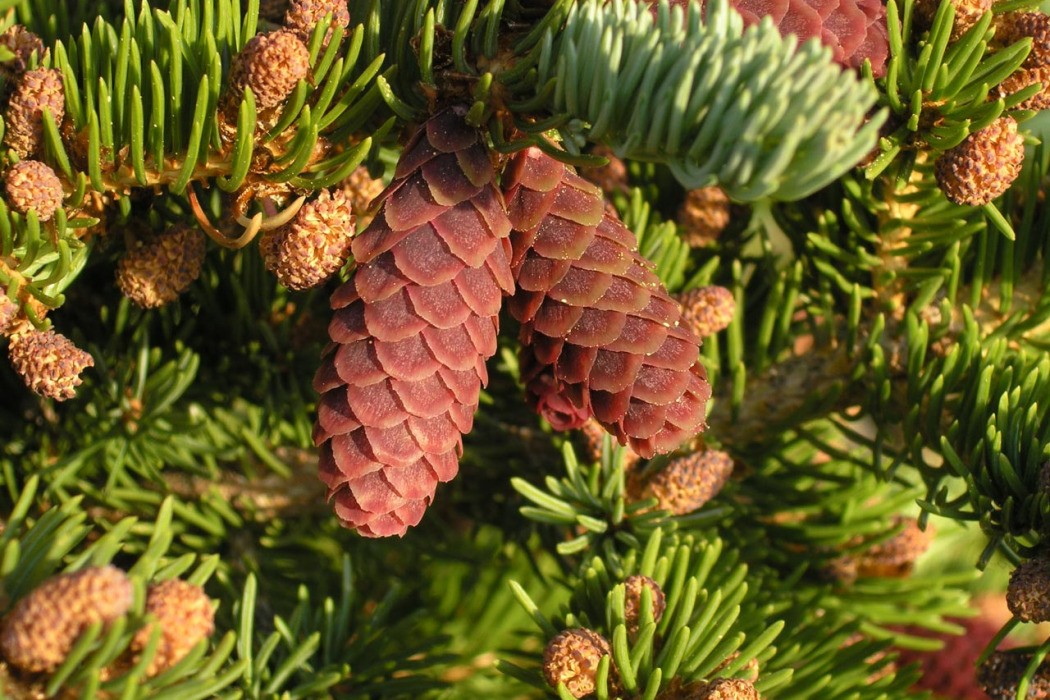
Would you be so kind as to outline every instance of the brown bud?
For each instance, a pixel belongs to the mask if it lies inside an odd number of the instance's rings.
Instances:
[[[678,213],[677,220],[683,239],[692,247],[702,247],[713,243],[730,222],[730,201],[726,194],[719,187],[707,187],[688,191]]]
[[[732,321],[735,311],[735,300],[731,291],[726,288],[718,286],[707,286],[693,289],[673,296],[682,306],[682,323],[701,338],[705,338],[725,329]]]
[[[971,134],[959,145],[947,151],[936,161],[935,174],[940,187],[950,201],[962,205],[980,206],[988,203],[1004,193],[1020,173],[1024,155],[1024,140],[1017,130],[1017,123],[1011,117],[1001,117],[987,127]]]
[[[9,360],[16,371],[23,379],[28,387],[39,395],[61,401],[75,396],[75,387],[81,384],[80,373],[86,368],[94,365],[92,357],[86,352],[76,347],[69,339],[53,330],[39,331],[34,329],[11,337],[8,349]]]
[[[330,27],[323,42],[323,46],[328,46],[334,27],[341,27],[345,28],[349,25],[350,19],[347,0],[293,0],[285,16],[285,25],[287,29],[295,33],[304,43],[308,42],[315,27],[328,15],[333,15]]]
[[[608,641],[598,633],[584,628],[577,628],[564,631],[551,640],[545,649],[543,659],[543,673],[550,686],[556,688],[560,682],[564,682],[567,689],[574,697],[581,698],[596,691],[596,677],[599,663],[604,656],[609,656],[611,664],[611,647]],[[614,669],[610,664],[610,687]]]
[[[24,160],[14,165],[5,173],[4,180],[6,198],[11,208],[23,215],[34,210],[39,221],[44,222],[51,220],[56,212],[62,205],[64,194],[61,181],[52,169],[44,163],[33,160]]]
[[[145,612],[154,616],[160,629],[160,638],[157,650],[146,671],[146,675],[151,677],[172,667],[188,654],[200,641],[209,638],[214,630],[214,612],[211,601],[202,588],[178,579],[171,579],[150,586],[147,593]],[[131,645],[132,650],[141,651],[146,647],[153,633],[153,623],[148,623],[135,633]]]
[[[331,194],[326,189],[312,202],[305,204],[290,223],[265,234],[258,243],[267,268],[276,274],[280,283],[292,290],[304,290],[321,284],[339,270],[349,258],[356,221],[349,202],[340,189]]]
[[[976,674],[978,683],[991,700],[1016,700],[1018,684],[1027,666],[1032,659],[1032,654],[1028,653],[1008,651],[996,651],[978,668]],[[1044,660],[1038,667],[1034,676],[1028,687],[1027,698],[1050,698],[1050,660]]]
[[[117,267],[117,283],[122,293],[141,308],[157,308],[173,301],[199,277],[206,252],[205,236],[198,228],[184,224],[175,224],[159,234],[148,234],[135,242],[120,260]]]
[[[1050,620],[1050,557],[1042,556],[1022,562],[1011,574],[1006,595],[1007,605],[1014,616],[1024,622],[1044,622]]]
[[[637,501],[655,497],[658,501],[657,508],[668,511],[674,515],[684,515],[699,509],[721,491],[733,471],[733,460],[726,452],[708,449],[672,459],[664,468],[641,483],[640,493],[631,499]]]
[[[39,151],[43,143],[43,110],[48,109],[57,127],[63,122],[65,101],[62,73],[56,69],[39,68],[24,72],[18,82],[10,99],[4,118],[6,129],[3,142],[14,150],[20,158],[31,157]]]
[[[133,601],[132,585],[123,571],[111,566],[89,568],[73,573],[60,575],[47,580],[19,601],[6,617],[0,637],[0,651],[10,663],[27,672],[51,672],[60,666],[81,633],[89,626],[97,622],[109,623],[127,613]]]
[[[629,638],[634,639],[638,634],[642,616],[641,605],[642,588],[648,588],[651,596],[653,617],[654,621],[659,622],[666,608],[666,601],[664,593],[658,583],[651,578],[643,575],[632,575],[625,580],[625,622]]]
[[[227,116],[236,115],[245,88],[252,88],[258,110],[270,109],[281,105],[300,81],[307,77],[310,69],[309,52],[304,43],[292,32],[283,30],[257,35],[249,40],[232,61],[229,76],[230,89]]]

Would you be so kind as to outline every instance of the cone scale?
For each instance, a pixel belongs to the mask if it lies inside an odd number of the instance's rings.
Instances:
[[[418,130],[403,151],[390,186],[380,195],[381,207],[372,223],[354,239],[352,251],[357,266],[353,277],[335,291],[330,301],[335,314],[328,330],[331,340],[313,384],[322,395],[313,437],[320,450],[320,474],[337,515],[345,525],[366,536],[402,535],[420,520],[438,485],[456,476],[463,435],[471,429],[480,389],[487,381],[485,361],[495,352],[501,298],[514,288],[509,266],[509,223],[489,155],[480,134],[464,122],[465,109],[455,107],[436,114]]]
[[[530,404],[558,429],[579,428],[591,415],[620,442],[646,458],[671,451],[703,429],[706,402],[712,392],[698,358],[700,339],[679,323],[681,307],[670,298],[654,272],[652,264],[638,253],[636,237],[618,220],[605,212],[602,192],[571,169],[534,147],[515,155],[504,174],[503,185],[512,226],[512,267],[517,289],[509,304],[509,311],[521,324],[521,371]]]

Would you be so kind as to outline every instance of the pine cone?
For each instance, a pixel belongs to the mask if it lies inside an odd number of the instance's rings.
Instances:
[[[504,175],[504,184],[513,230],[513,266],[518,289],[509,305],[510,313],[521,323],[522,373],[530,404],[558,429],[578,428],[592,414],[609,432],[644,458],[672,450],[702,429],[710,387],[698,358],[699,339],[678,324],[681,309],[666,293],[648,261],[639,254],[635,237],[622,223],[605,213],[601,193],[596,187],[534,147],[515,156]]]
[[[564,682],[567,690],[576,698],[581,698],[596,692],[596,678],[598,667],[602,657],[609,656],[611,664],[612,651],[609,642],[597,632],[583,628],[575,628],[564,631],[552,639],[545,648],[543,658],[543,673],[549,685],[556,689],[559,683]],[[610,682],[615,668],[610,664]]]
[[[275,273],[281,284],[292,290],[303,290],[320,285],[338,271],[349,260],[355,221],[349,202],[342,191],[338,190],[333,194],[324,189],[315,200],[304,205],[293,220],[284,226],[264,234],[259,244],[267,269]]]
[[[285,26],[299,37],[304,43],[308,42],[314,29],[329,13],[333,16],[330,27],[323,42],[323,47],[329,45],[334,27],[348,27],[350,22],[347,0],[292,0],[291,5],[285,16]]]
[[[983,14],[991,10],[994,0],[950,0],[954,6],[955,11],[954,22],[951,33],[951,41],[957,40],[974,25],[978,22]],[[938,10],[941,0],[917,0],[914,4],[914,16],[918,27],[922,29],[929,29]]]
[[[720,678],[709,683],[703,693],[699,696],[699,700],[759,700],[759,695],[753,684],[747,680],[732,678],[734,679]]]
[[[905,525],[902,530],[887,540],[865,550],[854,557],[858,576],[869,577],[898,578],[910,575],[916,561],[928,548],[933,539],[934,529],[930,525],[923,531],[916,520],[911,518],[897,518],[896,523]]]
[[[1006,97],[1036,83],[1041,83],[1041,88],[1039,92],[1017,104],[1013,109],[1038,111],[1050,107],[1050,66],[1042,66],[1030,69],[1021,68],[1012,73],[1001,83],[995,89],[998,98]]]
[[[653,617],[654,621],[659,622],[666,608],[666,598],[659,584],[650,577],[642,575],[632,575],[625,580],[625,621],[629,639],[633,639],[638,635],[641,616],[641,597],[643,588],[648,588],[651,593]]]
[[[1014,616],[1024,622],[1041,622],[1050,621],[1050,557],[1042,556],[1024,561],[1011,574],[1006,596],[1007,605]]]
[[[209,638],[214,630],[214,612],[210,599],[205,593],[202,587],[193,585],[179,579],[170,579],[150,586],[147,592],[145,612],[154,616],[160,629],[160,638],[157,650],[146,670],[147,677],[152,677],[172,667],[188,654],[200,641]],[[131,649],[139,653],[146,647],[153,633],[152,621],[136,631],[131,643]]]
[[[1007,47],[1026,38],[1032,38],[1032,47],[1023,64],[1026,69],[1050,66],[1050,15],[1033,10],[1032,12],[1012,12],[995,17],[996,29],[991,45],[1000,48]]]
[[[19,307],[7,294],[1,287],[0,289],[0,336],[5,336],[12,330],[19,311]]]
[[[637,494],[631,489],[630,500],[639,501],[655,497],[658,502],[656,508],[669,511],[672,515],[683,515],[696,511],[717,495],[728,481],[733,469],[733,460],[727,453],[717,450],[708,449],[672,459],[663,469],[643,481]]]
[[[25,71],[29,64],[34,53],[42,59],[46,54],[43,42],[38,36],[21,25],[14,25],[7,29],[0,37],[0,44],[13,52],[16,56],[9,62],[0,64],[0,71],[7,80],[15,79]]]
[[[331,340],[313,384],[322,395],[313,439],[321,447],[320,471],[342,523],[367,536],[401,535],[421,518],[438,484],[456,476],[463,435],[471,429],[481,386],[488,382],[485,360],[495,352],[501,296],[513,288],[507,256],[509,225],[498,190],[494,188],[495,173],[480,135],[464,123],[465,108],[456,107],[437,114],[422,126],[404,149],[391,184],[371,225],[354,239],[352,251],[358,267],[352,279],[336,290],[331,299],[335,314],[329,329]]]
[[[713,186],[688,191],[676,217],[683,239],[691,247],[703,247],[716,241],[723,230],[728,226],[730,219],[730,202],[723,189]]]
[[[340,186],[345,196],[349,199],[353,213],[356,215],[359,229],[363,229],[369,225],[373,217],[373,209],[370,204],[382,194],[384,187],[382,179],[372,177],[365,166],[361,166],[356,169],[341,182]]]
[[[673,296],[682,306],[682,318],[681,323],[694,332],[699,338],[704,339],[726,328],[731,322],[735,313],[735,300],[731,291],[721,286],[707,286],[693,289]]]
[[[10,663],[27,672],[52,672],[64,662],[71,648],[85,628],[96,622],[110,623],[128,612],[133,601],[133,587],[124,572],[112,566],[90,568],[50,578],[16,603],[5,619],[0,637],[0,651]]]
[[[229,75],[229,92],[227,96],[225,112],[228,119],[235,119],[245,88],[251,88],[258,110],[272,109],[282,104],[300,81],[308,76],[310,69],[309,49],[292,31],[281,30],[254,36],[232,60]]]
[[[935,162],[935,174],[938,184],[949,200],[956,204],[976,206],[987,204],[1004,193],[1020,173],[1024,157],[1024,140],[1017,130],[1017,123],[1010,117],[1001,117],[987,127],[969,135],[957,146],[947,151]]]
[[[5,126],[4,141],[20,158],[27,158],[35,155],[43,145],[43,110],[48,109],[56,125],[61,125],[65,114],[64,109],[65,104],[64,87],[61,71],[55,69],[39,68],[24,72],[18,81],[4,115]]]
[[[33,160],[23,160],[12,166],[4,175],[4,183],[7,201],[12,209],[22,214],[35,211],[38,221],[43,222],[50,221],[56,212],[62,205],[64,194],[61,181],[52,169],[44,163]]]
[[[1017,696],[1017,686],[1027,666],[1032,659],[1032,654],[1028,653],[1008,651],[995,651],[977,670],[977,682],[991,700],[1015,700]],[[1034,676],[1028,687],[1027,698],[1050,698],[1050,659],[1043,661],[1038,667]]]
[[[22,377],[28,387],[39,395],[61,401],[75,396],[75,387],[81,384],[80,373],[86,368],[94,365],[93,358],[86,352],[76,347],[69,339],[53,330],[39,331],[34,329],[11,337],[8,349],[9,359],[16,372]]]
[[[184,224],[176,224],[159,234],[148,234],[121,258],[117,267],[117,282],[122,294],[142,308],[157,308],[173,301],[188,288],[200,275],[206,252],[205,236],[198,228]]]

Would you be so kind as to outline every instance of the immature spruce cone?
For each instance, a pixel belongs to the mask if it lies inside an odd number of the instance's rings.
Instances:
[[[157,650],[146,670],[146,676],[152,677],[172,667],[188,654],[200,641],[211,636],[214,630],[214,612],[211,601],[202,588],[178,579],[170,579],[150,586],[147,592],[145,612],[154,616],[160,629],[160,638]],[[153,622],[137,630],[131,642],[131,649],[141,652],[147,645],[153,633]]]
[[[291,222],[263,235],[259,244],[267,269],[275,273],[281,284],[290,289],[303,290],[319,285],[328,279],[344,265],[350,256],[355,219],[345,194],[339,189],[333,194],[324,189],[315,200],[304,205]]]
[[[332,32],[336,26],[345,28],[349,25],[350,19],[347,0],[292,0],[291,4],[285,17],[285,26],[299,37],[304,43],[308,42],[314,29],[328,14],[332,14],[332,22],[322,45],[327,46],[330,41]]]
[[[43,110],[48,109],[57,127],[61,124],[65,113],[64,85],[61,72],[56,69],[38,68],[22,74],[9,101],[4,117],[5,125],[4,142],[21,158],[31,157],[39,151],[43,144]]]
[[[987,127],[969,135],[957,146],[947,151],[935,162],[935,174],[938,184],[948,199],[956,204],[978,206],[986,204],[1003,194],[1020,173],[1024,157],[1024,138],[1017,132],[1017,123],[1010,117],[1001,117]]]
[[[650,577],[642,575],[632,575],[625,580],[625,621],[629,638],[634,639],[638,633],[642,615],[641,602],[642,588],[648,588],[651,596],[653,617],[654,621],[659,622],[666,608],[666,598],[659,584]]]
[[[650,263],[638,253],[635,236],[620,222],[605,213],[601,191],[563,165],[534,147],[516,155],[503,175],[509,215],[514,226],[512,264],[518,289],[509,305],[510,313],[521,323],[522,373],[530,404],[560,430],[580,427],[591,414],[622,443],[644,458],[672,450],[703,428],[706,401],[711,395],[704,368],[698,361],[699,339],[679,325],[680,307],[666,294]]]
[[[23,73],[28,66],[34,53],[41,57],[45,56],[45,48],[42,40],[38,36],[21,25],[13,25],[0,36],[0,44],[14,53],[15,57],[9,62],[0,65],[0,71],[6,79],[12,79]]]
[[[688,191],[676,217],[683,239],[689,246],[702,247],[714,242],[730,222],[730,202],[724,191],[718,187],[712,186]]]
[[[732,321],[735,311],[735,300],[731,291],[721,286],[708,286],[693,289],[673,296],[682,305],[682,316],[681,323],[692,330],[697,336],[703,339],[725,329]]]
[[[1017,696],[1017,686],[1027,666],[1032,659],[1032,654],[1012,651],[995,651],[977,670],[977,682],[991,700],[1015,700]],[[1028,687],[1027,698],[1050,699],[1050,659],[1046,659],[1039,665],[1033,678]]]
[[[455,477],[464,434],[471,429],[481,386],[487,382],[485,360],[494,353],[502,295],[513,287],[508,260],[509,223],[498,191],[494,187],[495,174],[481,136],[464,122],[465,108],[457,107],[441,112],[423,125],[405,148],[375,220],[352,241],[357,270],[330,298],[335,314],[328,331],[333,342],[326,350],[313,387],[322,394],[313,438],[320,447],[320,472],[342,523],[368,536],[400,535],[419,522],[439,483]]]
[[[93,358],[86,352],[76,347],[69,339],[53,330],[39,331],[34,329],[14,336],[10,339],[8,350],[9,359],[13,367],[29,388],[39,395],[61,401],[75,396],[75,387],[81,384],[80,373],[86,368],[94,365]]]
[[[1042,556],[1024,561],[1011,574],[1006,599],[1010,611],[1023,622],[1044,622],[1050,620],[1050,557]]]
[[[717,495],[728,481],[733,469],[733,460],[727,453],[718,450],[707,449],[674,458],[662,469],[641,483],[639,492],[630,494],[631,500],[636,501],[657,498],[657,508],[668,511],[674,515],[683,515],[696,511]]]
[[[250,87],[254,95],[257,109],[264,110],[279,106],[288,97],[299,81],[307,77],[310,69],[309,51],[304,43],[291,31],[282,30],[254,36],[232,60],[229,76],[230,89],[227,104],[227,118],[235,117],[246,87]]]
[[[52,169],[44,163],[33,160],[23,160],[12,166],[4,175],[4,184],[7,203],[16,211],[22,214],[35,211],[38,221],[45,222],[51,220],[57,210],[61,207],[64,195],[61,181]]]
[[[545,648],[542,666],[545,678],[552,688],[556,688],[560,682],[564,682],[567,689],[574,697],[581,698],[595,692],[597,670],[602,657],[612,655],[611,647],[608,641],[598,633],[584,628],[575,628],[564,631],[552,639]],[[613,666],[610,666],[610,682],[613,675]]]
[[[122,294],[142,308],[157,308],[173,301],[191,285],[200,275],[206,251],[205,236],[198,228],[184,224],[175,224],[159,234],[149,234],[136,242],[134,247],[128,250],[117,264],[117,282]]]
[[[5,618],[0,636],[0,651],[10,663],[27,672],[51,672],[60,666],[81,633],[90,625],[97,622],[109,623],[127,613],[133,601],[133,587],[124,572],[111,566],[89,568],[48,579],[19,601]]]

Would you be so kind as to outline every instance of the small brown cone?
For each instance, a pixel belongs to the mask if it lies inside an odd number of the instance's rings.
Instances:
[[[200,275],[206,252],[205,236],[198,228],[184,224],[176,224],[159,234],[148,234],[133,245],[117,263],[117,283],[123,294],[140,307],[147,308],[157,308],[173,301],[188,288]]]
[[[160,638],[156,653],[147,667],[146,676],[152,677],[174,666],[201,641],[210,637],[214,630],[214,612],[211,601],[202,588],[178,579],[171,579],[150,586],[147,592],[145,612],[154,616],[160,631]],[[136,631],[131,643],[131,649],[139,653],[146,647],[153,633],[154,623],[149,623]]]
[[[356,169],[341,182],[340,186],[344,194],[350,202],[352,210],[357,218],[358,229],[362,230],[368,226],[374,217],[374,209],[370,206],[382,193],[385,187],[382,179],[372,177],[365,166],[361,166]]]
[[[0,336],[5,336],[13,329],[15,320],[18,314],[19,308],[18,304],[8,297],[4,290],[0,287]]]
[[[33,329],[11,337],[8,349],[9,359],[16,372],[22,377],[28,387],[39,395],[61,401],[71,398],[75,395],[75,388],[81,384],[80,373],[86,368],[94,365],[93,358],[86,352],[78,348],[67,338],[51,329],[44,331]]]
[[[952,41],[959,39],[963,34],[978,22],[983,14],[991,10],[994,0],[951,0],[955,10],[954,21],[950,37]],[[940,4],[940,0],[916,0],[914,7],[914,15],[921,29],[928,29],[932,24]]]
[[[570,694],[577,698],[581,698],[596,692],[596,678],[599,664],[603,656],[610,656],[610,687],[614,686],[613,679],[615,668],[612,664],[612,653],[610,643],[597,632],[583,628],[574,628],[562,632],[550,641],[544,651],[543,660],[543,672],[546,680],[552,688],[557,688],[559,683],[564,683]]]
[[[940,188],[951,202],[962,205],[980,206],[989,203],[1004,193],[1020,173],[1024,157],[1024,141],[1017,129],[1017,123],[1010,117],[1001,117],[987,127],[971,134],[959,145],[947,151],[935,163],[935,175]]]
[[[699,697],[699,700],[759,700],[759,695],[752,682],[742,679],[734,679],[720,678],[711,682]]]
[[[642,575],[632,575],[625,580],[625,622],[629,639],[634,639],[638,634],[642,617],[642,588],[647,588],[651,593],[653,620],[658,623],[666,608],[666,598],[659,584],[650,577]]]
[[[89,568],[73,573],[60,575],[47,580],[15,604],[4,620],[0,641],[0,651],[10,663],[27,672],[51,672],[60,666],[81,633],[90,625],[97,622],[109,623],[127,613],[133,601],[132,585],[123,571],[111,566]]]
[[[235,119],[246,87],[252,90],[258,111],[269,110],[282,104],[300,81],[308,76],[310,69],[309,52],[305,44],[291,31],[282,30],[258,35],[248,41],[242,49],[232,60],[229,75],[229,89],[225,109],[227,119]]]
[[[1030,69],[1050,65],[1050,15],[1036,11],[1010,13],[996,17],[996,29],[993,39],[993,45],[1002,49],[1026,38],[1032,38],[1032,47],[1023,64],[1024,68]]]
[[[495,185],[495,173],[481,134],[465,122],[466,108],[457,106],[438,113],[422,125],[404,149],[374,221],[353,240],[354,276],[331,295],[334,316],[328,330],[332,342],[325,352],[313,386],[321,395],[313,438],[320,449],[320,473],[341,523],[369,537],[400,535],[419,522],[433,498],[437,484],[451,480],[457,474],[463,434],[471,430],[481,388],[487,381],[486,359],[495,353],[501,297],[514,287],[507,256],[510,225]]]
[[[9,168],[4,176],[5,198],[12,209],[24,215],[31,211],[35,212],[38,220],[42,222],[50,221],[63,202],[64,194],[61,181],[52,169],[44,163],[33,160],[23,160]]]
[[[1040,66],[1032,69],[1020,68],[1010,75],[995,89],[998,97],[1007,97],[1031,85],[1039,83],[1041,87],[1040,91],[1017,104],[1013,109],[1038,111],[1050,107],[1050,66]]]
[[[596,463],[601,462],[604,440],[609,434],[595,418],[588,418],[580,428],[587,456],[590,461]],[[633,469],[641,459],[630,447],[623,447],[622,453],[623,469],[628,470]]]
[[[616,156],[612,149],[603,145],[597,145],[590,154],[606,158],[609,162],[602,166],[580,168],[580,175],[600,188],[605,193],[611,193],[627,189],[628,177],[627,168],[623,160]]]
[[[683,515],[696,511],[718,494],[727,482],[733,470],[733,460],[727,453],[717,450],[708,449],[672,459],[663,469],[641,482],[639,491],[628,493],[630,500],[637,501],[656,498],[658,502],[656,508],[669,511],[673,515]]]
[[[730,202],[723,190],[714,186],[688,191],[676,218],[683,240],[692,247],[703,247],[714,243],[730,222]]]
[[[682,306],[682,324],[689,328],[700,338],[704,339],[728,327],[734,317],[735,309],[735,300],[731,291],[724,287],[716,286],[707,286],[693,289],[673,296]]]
[[[854,556],[858,576],[867,577],[900,578],[910,575],[918,558],[927,550],[934,536],[934,529],[929,526],[924,530],[920,528],[918,522],[911,518],[897,518],[897,524],[903,524],[903,529],[891,538],[872,547]]]
[[[330,42],[332,33],[335,27],[345,28],[349,25],[350,19],[347,0],[292,0],[284,21],[286,28],[295,33],[304,43],[308,42],[315,27],[328,15],[332,14],[332,19],[329,29],[323,42],[323,46],[327,46]]]
[[[9,80],[17,78],[26,70],[34,54],[41,58],[45,55],[45,48],[42,40],[38,36],[21,25],[14,25],[7,29],[0,37],[0,44],[15,54],[14,60],[0,65],[0,73]]]
[[[274,272],[281,284],[290,289],[303,290],[318,286],[330,278],[346,263],[350,256],[355,220],[350,204],[343,192],[337,189],[334,194],[324,189],[315,200],[304,205],[291,222],[263,235],[259,244],[267,269]]]
[[[700,339],[679,324],[680,308],[666,293],[650,262],[638,253],[636,238],[621,222],[605,213],[602,192],[561,163],[534,147],[516,154],[504,173],[503,182],[509,215],[514,226],[512,266],[518,289],[508,306],[512,316],[521,323],[521,371],[529,403],[557,429],[579,428],[592,415],[610,433],[645,459],[674,449],[704,428],[705,408],[711,391],[698,356]]]
[[[1016,618],[1024,622],[1043,622],[1050,621],[1050,557],[1041,556],[1022,562],[1011,574],[1006,595],[1007,605]]]
[[[1027,666],[1033,658],[1031,653],[1004,651],[995,651],[977,670],[977,681],[990,700],[1015,700],[1017,696],[1017,686]],[[1028,687],[1027,698],[1050,699],[1050,660],[1044,660],[1038,667]]]
[[[27,158],[36,155],[43,145],[43,111],[48,109],[57,127],[61,125],[65,114],[64,86],[61,72],[57,69],[39,68],[26,71],[18,80],[4,115],[5,126],[4,141],[20,158]]]

